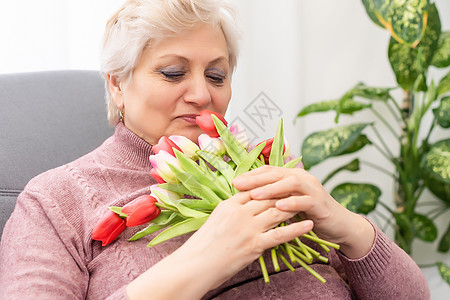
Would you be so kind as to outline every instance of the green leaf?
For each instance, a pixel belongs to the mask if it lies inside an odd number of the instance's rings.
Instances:
[[[356,152],[363,148],[365,146],[372,143],[367,137],[366,135],[362,134],[343,152],[339,155],[343,155]]]
[[[445,280],[450,286],[450,267],[444,263],[442,262],[437,262],[437,266],[440,274],[444,281]]]
[[[188,189],[181,184],[176,184],[165,183],[161,184],[158,184],[158,187],[162,188],[166,190],[178,193],[183,195],[187,195],[194,196]]]
[[[312,104],[305,107],[298,113],[297,117],[301,117],[307,115],[311,113],[323,112],[332,111],[336,111],[339,104],[339,100],[331,100],[327,101],[324,101]],[[342,114],[348,114],[352,115],[355,112],[368,108],[372,106],[371,104],[365,104],[349,99],[344,102],[341,111]]]
[[[128,217],[126,216],[128,215],[124,213],[123,214],[121,210],[122,208],[123,207],[112,206],[108,208],[110,209],[110,210],[119,215],[119,217],[124,218]]]
[[[449,128],[450,126],[450,96],[445,97],[441,98],[440,104],[437,108],[433,109],[433,112],[435,116],[437,122],[441,127],[445,128]]]
[[[429,151],[423,157],[421,161],[421,175],[424,182],[431,192],[450,206],[450,138],[445,140],[442,140],[432,145]]]
[[[445,253],[449,251],[450,247],[450,223],[449,223],[446,231],[443,236],[442,236],[438,246],[438,251],[441,252]]]
[[[177,214],[173,212],[169,211],[161,211],[160,215],[156,218],[144,229],[138,232],[129,239],[129,241],[134,241],[151,234],[166,227],[171,225],[172,224],[183,221],[183,219],[177,216]]]
[[[198,211],[194,209],[190,208],[185,205],[180,203],[180,205],[178,205],[178,209],[181,214],[186,217],[191,218],[200,218],[210,215],[208,214],[203,213],[205,212]]]
[[[281,117],[280,119],[277,128],[277,130],[272,146],[269,158],[269,164],[273,166],[283,167],[284,163],[283,158],[284,140],[283,125],[283,121]]]
[[[358,96],[366,99],[373,100],[386,101],[389,99],[390,95],[390,91],[394,89],[395,88],[374,87],[370,87],[366,85],[363,83],[359,83],[353,88],[352,93],[353,96]]]
[[[302,160],[302,156],[301,156],[286,163],[283,167],[288,168],[295,168]]]
[[[411,224],[412,228],[412,231],[415,237],[427,242],[431,242],[435,240],[437,237],[437,229],[433,222],[427,217],[423,215],[419,214],[414,214]]]
[[[438,95],[442,95],[450,91],[450,72],[440,80],[438,87]]]
[[[363,3],[367,13],[371,20],[377,25],[383,28],[385,28],[385,27],[379,20],[377,16],[377,14],[378,10],[375,9],[374,2],[376,1],[372,0],[362,0]]]
[[[257,159],[262,150],[266,144],[266,142],[264,141],[253,149],[249,154],[245,160],[241,162],[242,163],[236,168],[234,177],[236,178],[237,177],[241,175],[250,170],[250,169],[253,165]]]
[[[232,180],[234,179],[234,171],[232,167],[220,157],[203,150],[198,150],[200,151],[197,151],[198,156],[205,160],[206,161],[217,170],[224,175],[230,185],[231,185]]]
[[[435,66],[439,68],[444,68],[450,66],[450,31],[443,31],[445,32],[441,32],[438,43],[437,48],[432,59],[431,64],[431,65]]]
[[[204,170],[195,162],[179,150],[175,149],[174,150],[175,155],[181,165],[183,169],[193,176],[194,176],[197,181],[202,185],[210,187],[217,195],[223,199],[226,199],[232,196],[230,189],[224,189],[221,185],[216,183],[214,177],[211,177],[210,173]]]
[[[339,167],[333,171],[322,181],[322,185],[324,185],[333,177],[337,174],[342,171],[348,171],[355,172],[360,170],[359,159],[355,159],[350,162],[340,167]]]
[[[193,209],[206,212],[211,212],[217,206],[201,199],[181,199],[179,202],[179,203],[184,205],[192,209]]]
[[[428,17],[428,23],[424,35],[417,48],[411,48],[409,45],[400,43],[393,38],[390,39],[388,54],[390,63],[396,77],[398,83],[404,90],[412,90],[417,77],[427,69],[437,48],[441,27],[439,15],[434,4],[430,5]]]
[[[185,220],[174,225],[165,230],[155,237],[147,246],[150,247],[157,245],[166,241],[172,238],[192,232],[197,230],[205,223],[209,216],[210,215],[200,218],[193,218]]]
[[[335,187],[330,193],[332,197],[342,205],[351,211],[363,214],[367,214],[374,210],[379,200],[381,194],[381,190],[375,186],[370,184],[358,183],[344,183]]]
[[[177,179],[189,190],[194,194],[194,196],[202,199],[212,204],[212,205],[216,205],[223,200],[211,190],[208,186],[204,185],[196,180],[190,173],[184,172],[173,166],[168,164],[171,169],[176,175]]]
[[[303,154],[303,163],[306,169],[308,169],[317,164],[331,157],[338,156],[348,149],[359,137],[362,131],[369,123],[356,124],[348,125],[313,133],[304,140],[301,153]]]
[[[396,0],[390,1],[392,10],[391,23],[392,28],[391,33],[398,41],[413,46],[417,44],[421,40],[424,30],[427,25],[427,16],[428,14],[427,9],[429,2],[428,0]]]
[[[222,122],[219,118],[212,114],[211,116],[218,132],[226,148],[227,153],[230,157],[236,164],[240,164],[248,155],[247,151],[242,145],[234,136],[230,131]]]

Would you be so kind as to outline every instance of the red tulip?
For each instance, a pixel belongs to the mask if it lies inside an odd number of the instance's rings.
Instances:
[[[167,182],[160,176],[155,168],[152,168],[150,172],[151,176],[160,184],[165,183]]]
[[[219,135],[216,128],[212,118],[210,114],[213,114],[219,118],[224,124],[226,127],[228,124],[226,120],[225,120],[223,116],[218,113],[208,110],[203,110],[200,112],[200,116],[196,116],[196,122],[199,127],[207,134],[211,137],[217,138]]]
[[[152,149],[155,154],[158,154],[159,151],[163,150],[169,153],[173,156],[175,156],[173,149],[174,148],[182,152],[181,148],[178,146],[171,140],[167,137],[166,136],[162,136],[156,145],[154,145]]]
[[[269,159],[273,143],[274,139],[275,138],[272,138],[265,140],[266,144],[261,153],[264,157],[265,163],[267,164],[269,163]],[[283,155],[286,151],[286,143],[283,147]],[[262,142],[258,144],[258,145],[262,143]]]
[[[117,214],[110,210],[108,210],[96,224],[93,230],[92,236],[94,240],[102,241],[102,246],[106,246],[113,241],[125,230],[126,226],[126,221]]]
[[[157,201],[157,199],[149,195],[144,195],[139,197],[122,207],[122,213],[127,214],[126,222],[126,226],[131,227],[141,225],[149,222],[156,218],[160,214],[160,209],[155,204]]]

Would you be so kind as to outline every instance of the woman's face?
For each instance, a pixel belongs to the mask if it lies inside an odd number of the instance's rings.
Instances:
[[[198,137],[202,132],[195,122],[195,118],[201,110],[206,109],[225,114],[231,95],[230,72],[226,40],[220,28],[205,24],[198,28],[176,36],[165,39],[153,47],[145,49],[133,73],[129,84],[123,87],[122,96],[118,102],[123,103],[124,113],[124,123],[128,128],[151,144],[156,144],[161,136],[184,135],[196,143]],[[120,107],[120,103],[115,103]]]

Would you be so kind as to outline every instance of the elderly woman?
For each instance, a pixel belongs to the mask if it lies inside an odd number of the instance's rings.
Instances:
[[[115,133],[94,151],[71,163],[49,171],[33,179],[19,197],[15,210],[4,230],[1,248],[1,299],[184,299],[212,298],[237,299],[355,299],[425,299],[429,297],[428,288],[419,268],[406,254],[366,219],[343,208],[325,190],[315,178],[302,169],[288,169],[268,166],[254,170],[235,179],[234,184],[241,192],[220,204],[200,230],[189,237],[179,237],[152,248],[144,247],[149,240],[144,238],[135,242],[127,241],[137,230],[128,228],[120,238],[105,247],[92,239],[92,228],[110,206],[122,206],[141,195],[150,193],[150,186],[157,182],[150,177],[151,166],[148,159],[154,145],[162,135],[183,135],[196,142],[201,131],[194,121],[201,110],[206,109],[224,114],[231,98],[230,81],[237,57],[236,32],[232,9],[222,2],[202,0],[129,0],[108,22],[103,46],[102,71],[105,76],[109,120],[115,124]],[[270,285],[263,282],[258,264],[254,262],[267,249],[310,231],[313,227],[317,235],[341,245],[340,252],[331,251],[329,264],[316,263],[311,266],[328,281],[322,284],[300,267],[293,273],[284,270],[272,274]],[[307,220],[276,228],[277,224],[290,218],[299,211]]]

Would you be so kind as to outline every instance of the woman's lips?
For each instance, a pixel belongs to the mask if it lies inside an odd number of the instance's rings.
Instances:
[[[196,117],[199,115],[193,114],[188,114],[186,115],[182,115],[177,118],[179,118],[185,121],[190,124],[195,124],[196,126]]]

